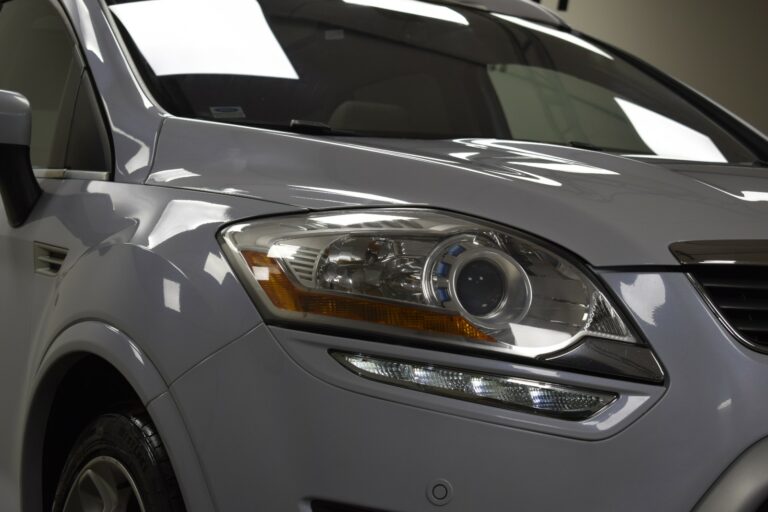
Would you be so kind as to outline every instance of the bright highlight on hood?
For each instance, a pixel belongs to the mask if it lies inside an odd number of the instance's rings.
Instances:
[[[573,163],[525,162],[519,162],[515,165],[520,165],[553,171],[577,174],[613,175],[618,175],[619,173],[609,170],[583,164]]]
[[[218,74],[267,77],[289,79],[299,79],[298,75],[273,33],[258,2],[254,0],[154,0],[133,2],[115,5],[109,7],[124,26],[156,75],[161,76],[199,74]]]
[[[497,13],[493,13],[493,16],[518,25],[525,28],[549,35],[560,39],[564,41],[578,46],[610,60],[614,60],[612,56],[600,48],[572,34],[529,21],[516,17]]]
[[[615,100],[628,118],[644,143],[658,156],[673,159],[709,162],[726,163],[727,160],[714,143],[711,138],[680,123],[650,110],[620,98],[616,98]]]
[[[345,3],[355,5],[379,8],[402,13],[425,17],[455,23],[462,25],[468,26],[469,22],[465,17],[450,7],[433,4],[416,0],[344,0]]]

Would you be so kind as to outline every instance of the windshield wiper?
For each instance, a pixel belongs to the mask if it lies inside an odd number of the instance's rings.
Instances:
[[[313,135],[327,135],[350,136],[364,136],[363,134],[354,131],[342,130],[336,129],[325,123],[305,120],[299,120],[295,119],[291,120],[290,124],[286,124],[259,122],[247,120],[241,120],[227,120],[228,123],[260,128],[268,129]]]
[[[620,155],[632,155],[633,157],[654,156],[650,153],[640,152],[636,150],[617,148],[609,148],[598,146],[588,142],[578,141],[571,141],[567,144],[575,148]]]
[[[292,132],[314,135],[347,135],[349,136],[358,135],[356,132],[344,130],[335,129],[328,124],[320,122],[312,121],[308,120],[292,119],[289,128]]]
[[[569,141],[569,145],[576,148],[595,151],[604,152],[607,150],[602,147],[586,142],[580,141]]]

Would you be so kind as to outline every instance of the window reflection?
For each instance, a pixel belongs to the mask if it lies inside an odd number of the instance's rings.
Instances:
[[[521,18],[497,13],[493,13],[493,15],[508,22],[513,23],[525,28],[548,35],[577,46],[608,59],[613,60],[612,56],[597,46],[585,40],[570,33],[559,30],[536,23],[531,22]]]
[[[680,123],[662,115],[623,99],[617,97],[615,100],[625,114],[644,143],[658,156],[674,159],[713,162],[728,162],[726,158],[714,143],[711,138]]]
[[[373,7],[417,16],[421,16],[444,21],[465,25],[469,25],[468,20],[462,15],[449,7],[415,0],[344,0],[345,3],[355,5]]]
[[[272,31],[257,0],[154,0],[129,2],[111,6],[112,11],[131,35],[133,41],[148,62],[156,76],[207,74],[215,74],[295,79],[299,78],[293,66]]]

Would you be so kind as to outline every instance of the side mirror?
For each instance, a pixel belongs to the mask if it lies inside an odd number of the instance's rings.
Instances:
[[[30,159],[31,111],[29,102],[23,95],[13,92],[0,90],[0,193],[9,223],[12,227],[19,227],[25,222],[42,193],[33,172]]]

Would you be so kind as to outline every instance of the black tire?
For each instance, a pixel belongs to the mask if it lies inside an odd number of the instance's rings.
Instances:
[[[155,428],[144,411],[125,412],[105,414],[99,417],[84,430],[75,444],[67,459],[56,490],[52,512],[63,512],[67,500],[71,490],[84,469],[98,460],[118,461],[130,476],[146,512],[184,512],[185,509],[179,488],[164,446]]]

